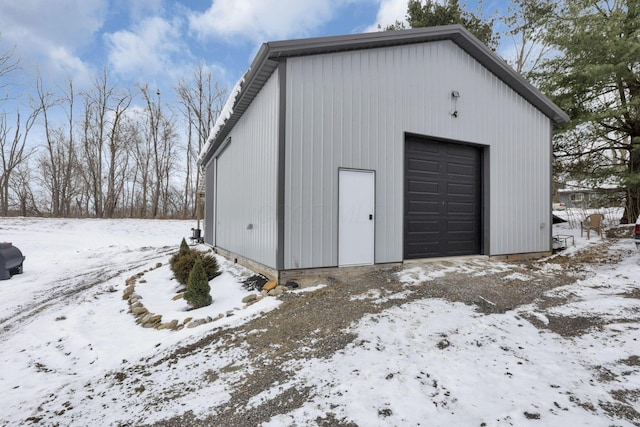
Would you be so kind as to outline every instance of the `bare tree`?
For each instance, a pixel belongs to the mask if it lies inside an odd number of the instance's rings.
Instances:
[[[131,92],[110,82],[106,71],[97,76],[92,87],[86,93],[77,93],[72,80],[68,78],[68,86],[62,90],[50,90],[39,73],[30,105],[32,113],[27,119],[25,111],[17,115],[15,126],[4,112],[0,111],[0,213],[5,215],[15,206],[23,214],[39,212],[57,217],[74,215],[102,217],[126,216],[153,217],[176,216],[188,217],[196,214],[198,200],[196,193],[202,175],[195,161],[221,110],[226,94],[218,85],[209,69],[202,64],[195,69],[190,82],[181,81],[176,88],[181,109],[187,122],[184,145],[178,137],[176,117],[170,106],[163,104],[159,91],[150,90],[148,85],[138,85],[145,104],[140,115],[133,113],[131,107],[134,97]],[[3,50],[0,46],[0,92],[11,83],[4,77],[18,69],[18,61],[13,60],[13,49]],[[41,126],[43,131],[42,145],[29,149],[28,139],[34,125]],[[0,93],[0,102],[8,98]]]
[[[180,211],[179,207],[181,199],[180,192],[177,188],[178,181],[172,179],[177,170],[178,150],[176,125],[174,117],[163,116],[161,127],[162,133],[162,155],[160,161],[156,161],[156,168],[157,174],[161,179],[161,190],[160,195],[162,212],[162,216],[176,216]]]
[[[127,146],[126,132],[124,130],[124,123],[127,119],[126,113],[131,103],[132,99],[131,95],[127,92],[120,95],[115,101],[112,111],[112,121],[109,135],[108,136],[108,157],[107,191],[105,202],[105,214],[108,218],[112,218],[116,211],[117,205],[124,188],[127,179],[130,153]]]
[[[188,123],[186,155],[186,173],[184,189],[183,217],[192,216],[196,214],[197,205],[196,200],[196,191],[202,178],[200,171],[196,166],[197,155],[204,145],[224,104],[226,96],[226,90],[219,87],[218,82],[214,80],[211,70],[200,64],[194,71],[191,82],[180,80],[176,89],[182,112]]]
[[[100,219],[103,215],[102,184],[103,170],[103,153],[106,112],[107,108],[106,103],[106,99],[107,95],[106,90],[100,83],[106,83],[104,79],[102,82],[96,81],[96,93],[91,92],[83,94],[84,101],[83,133],[81,142],[82,152],[83,174],[88,190],[88,195],[93,205],[93,214]]]
[[[7,116],[3,113],[0,117],[0,164],[1,168],[0,173],[0,212],[3,216],[7,216],[9,212],[9,191],[12,174],[24,161],[25,163],[34,151],[33,148],[26,148],[26,144],[29,133],[40,111],[35,109],[29,116],[26,121],[23,128],[21,122],[21,116],[19,111],[17,112],[15,130],[11,136],[11,130],[7,124]]]
[[[0,159],[2,168],[0,171],[0,213],[7,216],[9,205],[9,188],[12,172],[23,162],[30,156],[31,150],[25,151],[26,139],[28,134],[38,113],[30,115],[25,124],[25,128],[21,129],[20,113],[17,114],[15,132],[11,138],[10,135],[11,131],[7,122],[7,116],[3,110],[0,116]],[[7,100],[8,96],[4,91],[10,85],[6,77],[19,68],[19,61],[14,58],[14,47],[0,52],[0,91],[0,103]]]
[[[107,72],[105,70],[100,79],[95,80],[93,89],[83,95],[85,101],[83,123],[82,157],[85,168],[85,180],[90,190],[89,194],[93,203],[93,212],[96,217],[113,217],[116,209],[120,193],[124,185],[123,178],[126,174],[128,156],[125,142],[122,138],[121,126],[132,100],[130,93],[126,91],[119,91],[115,85],[109,85]]]
[[[21,162],[16,168],[11,177],[10,187],[15,195],[17,202],[19,211],[21,216],[27,216],[31,214],[39,215],[40,213],[38,206],[35,199],[31,185],[32,179],[31,172],[31,168],[28,162]]]
[[[554,0],[512,0],[508,7],[508,13],[501,18],[508,28],[506,35],[512,40],[515,53],[513,58],[509,58],[508,61],[516,71],[526,75],[540,66],[543,60],[551,53],[552,47],[546,38],[548,22],[555,12],[558,2]]]
[[[40,179],[40,184],[47,194],[47,205],[46,212],[55,217],[67,217],[76,213],[74,203],[85,188],[81,179],[76,172],[78,168],[76,153],[69,150],[69,142],[63,128],[49,129],[48,140],[46,150],[38,157],[37,168],[41,174]],[[67,170],[73,171],[70,175],[65,174]]]
[[[60,207],[59,186],[60,177],[58,159],[56,156],[56,149],[52,126],[49,121],[49,110],[59,102],[53,99],[53,94],[49,92],[45,89],[41,76],[38,75],[36,83],[37,99],[34,103],[34,106],[42,111],[48,160],[46,156],[41,156],[39,163],[42,167],[44,186],[50,189],[51,203],[51,211],[54,216],[60,216],[61,211]]]
[[[4,101],[8,99],[8,95],[4,91],[9,85],[9,81],[5,78],[11,73],[19,69],[19,60],[14,58],[15,46],[6,50],[0,51],[0,89],[3,93],[0,93],[0,102]],[[1,38],[1,32],[0,34],[0,40]]]
[[[177,141],[177,134],[174,118],[163,109],[159,89],[156,93],[156,97],[152,97],[148,85],[140,85],[139,87],[146,104],[145,111],[145,136],[150,144],[151,166],[153,173],[151,185],[151,204],[149,213],[151,217],[165,216],[167,212],[171,172],[175,171],[175,163],[177,152],[175,145]]]
[[[126,130],[122,124],[127,118],[124,114],[129,105],[131,98],[126,99],[122,98],[118,99],[113,111],[113,121],[108,141],[109,157],[109,170],[107,174],[107,194],[104,205],[105,217],[112,218],[116,215],[119,201],[124,202],[124,197],[123,192],[129,178],[129,167],[131,152],[127,145],[128,140]]]
[[[118,128],[118,139],[124,146],[118,161],[118,164],[115,170],[115,180],[116,205],[113,211],[113,216],[130,217],[140,217],[139,192],[140,187],[138,182],[139,174],[137,154],[142,144],[142,138],[140,138],[139,127],[134,114],[128,114],[123,116]]]
[[[62,205],[62,216],[70,216],[74,207],[73,201],[76,196],[79,189],[77,184],[79,183],[78,175],[79,168],[75,135],[74,108],[75,110],[75,93],[73,85],[73,81],[70,77],[68,80],[68,91],[66,95],[66,100],[68,108],[66,111],[67,119],[67,135],[66,139],[61,139],[61,143],[60,158],[63,159],[61,167],[62,172],[62,176],[60,193]]]
[[[130,216],[143,218],[147,217],[148,213],[149,188],[151,180],[151,141],[143,136],[143,125],[138,122],[131,125],[129,139],[133,148],[132,156],[133,158],[133,171],[131,175],[130,208]]]
[[[48,194],[48,207],[46,211],[53,216],[58,217],[69,216],[75,209],[74,201],[77,195],[84,190],[79,179],[80,173],[76,149],[73,112],[75,97],[73,87],[73,82],[69,78],[69,91],[64,98],[56,98],[54,94],[45,88],[40,75],[38,75],[36,82],[36,99],[32,101],[32,108],[39,109],[45,136],[45,151],[38,157],[37,166],[41,174],[40,178],[42,187]],[[68,119],[68,126],[55,126],[51,118],[52,108],[63,106]]]

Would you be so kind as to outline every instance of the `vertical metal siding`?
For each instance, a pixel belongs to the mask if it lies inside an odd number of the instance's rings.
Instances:
[[[204,234],[203,236],[206,243],[211,245],[215,245],[214,237],[215,235],[215,228],[214,215],[215,209],[214,205],[215,201],[215,159],[212,159],[207,165],[204,179],[206,179],[205,192],[204,221]]]
[[[339,167],[376,170],[376,237],[375,258],[377,263],[401,261],[403,232],[403,165],[405,132],[486,145],[491,152],[490,181],[490,230],[490,255],[549,250],[549,158],[550,152],[549,119],[452,42],[443,41],[406,46],[294,58],[287,59],[285,207],[285,268],[306,268],[337,265],[337,173]],[[451,117],[453,89],[461,93],[456,105],[458,118]]]
[[[231,142],[217,159],[216,208],[216,246],[241,255],[272,268],[276,268],[277,226],[276,199],[277,195],[277,159],[279,92],[277,70],[272,76],[230,133]]]

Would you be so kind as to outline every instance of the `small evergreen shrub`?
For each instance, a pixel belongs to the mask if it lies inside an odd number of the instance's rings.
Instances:
[[[203,264],[202,260],[198,255],[192,270],[189,275],[187,282],[187,289],[184,295],[184,299],[194,308],[199,308],[207,306],[212,303],[212,298],[210,294],[210,288]]]
[[[182,257],[188,254],[193,251],[189,247],[185,239],[186,238],[183,238],[180,245],[179,251],[170,258],[169,263],[172,270],[174,269],[174,266],[177,261]]]
[[[207,278],[211,280],[221,274],[216,258],[210,254],[204,254],[194,249],[191,249],[186,243],[185,239],[183,239],[179,251],[171,257],[169,263],[176,279],[181,285],[187,285],[188,277],[195,265],[197,259],[200,258]]]

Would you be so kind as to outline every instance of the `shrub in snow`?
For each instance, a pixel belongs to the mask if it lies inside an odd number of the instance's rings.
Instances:
[[[180,255],[184,255],[191,251],[191,250],[188,245],[185,238],[183,238],[181,242],[178,254]]]
[[[179,251],[170,258],[169,263],[172,270],[174,269],[174,266],[177,261],[182,257],[190,253],[191,251],[185,239],[186,238],[183,238],[180,245]]]
[[[194,267],[197,259],[200,259],[207,278],[211,280],[221,274],[218,263],[214,256],[207,254],[203,254],[198,251],[187,247],[187,252],[182,254],[179,252],[171,258],[170,265],[176,279],[181,284],[186,285],[188,280],[189,275]]]
[[[210,287],[208,283],[208,279],[204,269],[202,260],[198,255],[192,270],[189,275],[187,283],[187,289],[184,295],[184,299],[194,308],[206,307],[212,303],[212,298],[210,294]]]

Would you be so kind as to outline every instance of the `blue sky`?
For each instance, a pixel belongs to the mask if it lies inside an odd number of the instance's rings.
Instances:
[[[12,75],[10,88],[14,97],[24,96],[27,89],[35,85],[35,69],[39,71],[48,87],[64,87],[70,76],[79,91],[90,86],[94,78],[106,68],[112,81],[132,88],[136,82],[146,83],[170,96],[173,88],[180,77],[189,78],[197,64],[204,64],[213,70],[215,78],[222,86],[230,89],[248,67],[259,47],[265,41],[376,31],[378,25],[386,25],[405,18],[407,0],[108,0],[0,0],[0,52],[15,47],[14,57],[20,60],[22,70]],[[493,12],[488,1],[485,5],[485,15]],[[476,1],[468,2],[473,11],[476,6]]]

